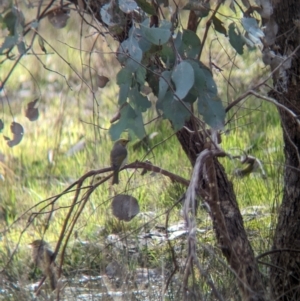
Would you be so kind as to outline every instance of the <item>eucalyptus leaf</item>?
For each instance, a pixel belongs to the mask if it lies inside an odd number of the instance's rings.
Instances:
[[[8,49],[14,46],[15,46],[18,41],[18,37],[16,36],[7,36],[4,41],[0,48],[0,54],[4,51],[2,50]]]
[[[173,94],[171,91],[167,91],[163,99],[159,100],[158,100],[156,105],[157,109],[163,113],[163,117],[168,119],[170,120],[175,131],[176,131],[182,128],[185,122],[190,116],[190,111],[187,109],[190,108],[190,105],[186,103],[185,106],[180,100],[179,102],[176,98],[175,100]]]
[[[139,111],[135,111],[131,106],[132,105],[127,104],[122,107],[120,111],[120,118],[117,123],[112,124],[109,130],[109,133],[112,139],[112,140],[116,140],[120,138],[121,133],[125,131],[126,130],[132,130],[137,137],[141,139],[146,135],[146,134],[143,123],[143,119],[141,114]]]
[[[113,214],[117,218],[122,221],[127,221],[127,222],[133,219],[140,211],[138,201],[137,199],[130,195],[120,194],[119,194],[114,197],[111,205]],[[107,271],[106,274],[108,274]]]
[[[183,100],[183,101],[191,104],[193,103],[197,100],[198,96],[198,92],[196,88],[194,87],[193,87]]]
[[[17,16],[11,11],[13,10],[9,10],[5,15],[3,19],[3,24],[6,24],[1,28],[5,28],[5,26],[8,30],[10,35],[13,36],[14,34],[15,22],[16,24]]]
[[[128,125],[128,129],[133,131],[137,138],[142,139],[146,136],[145,128],[144,127],[143,120],[141,112],[139,112],[135,111],[135,118],[129,119]]]
[[[116,79],[117,79],[117,83],[118,85],[128,83],[126,84],[131,84],[132,80],[132,72],[126,68],[122,68],[117,74]]]
[[[238,34],[235,30],[236,27],[234,23],[231,23],[229,26],[229,41],[233,48],[241,55],[243,54],[243,47],[245,43],[243,38],[241,34],[238,31]]]
[[[183,32],[178,31],[176,38],[174,42],[175,46],[181,57],[196,59],[198,56],[200,52],[201,48],[201,42],[199,38],[196,33],[190,30],[183,30]]]
[[[206,81],[205,72],[204,74],[205,67],[201,65],[201,62],[194,60],[188,60],[188,61],[191,65],[193,67],[194,73],[194,87],[198,92],[198,93],[204,90],[202,89],[205,89],[206,85]]]
[[[135,77],[137,82],[138,82],[139,85],[143,85],[145,83],[146,73],[146,68],[142,66],[139,66],[135,73]]]
[[[159,76],[153,72],[155,72],[158,70],[154,67],[156,66],[150,66],[147,68],[146,79],[149,85],[152,90],[153,94],[156,96],[158,96],[159,90]]]
[[[222,34],[225,34],[223,35],[227,36],[227,31],[225,27],[223,26],[223,22],[215,16],[213,16],[213,19],[212,19],[215,30]]]
[[[150,42],[141,35],[138,41],[139,46],[144,53],[150,50],[152,45],[151,42]]]
[[[203,116],[204,120],[207,124],[213,128],[219,129],[224,126],[225,114],[225,110],[221,101],[218,95],[217,85],[214,80],[211,72],[205,65],[198,61],[194,60],[189,60],[189,62],[193,68],[195,77],[194,87],[191,89],[189,94],[190,100],[194,99],[196,93],[198,97],[198,103],[197,101],[198,108],[198,112]]]
[[[133,0],[120,0],[118,1],[120,10],[124,12],[125,13],[129,13],[137,9],[138,7],[137,3]]]
[[[256,19],[252,18],[244,17],[241,21],[244,28],[248,33],[256,38],[260,38],[264,37],[264,33],[263,32],[259,27],[257,23]]]
[[[163,73],[162,71],[161,77],[159,79],[159,88],[158,99],[162,100],[164,97],[171,84],[171,71],[164,71]]]
[[[119,85],[120,89],[119,92],[118,103],[120,106],[123,105],[126,101],[129,93],[130,85],[127,83],[123,83],[125,84],[121,84]]]
[[[169,22],[165,22],[164,21],[163,26],[156,28],[158,27],[149,27],[149,19],[148,19],[141,24],[140,23],[140,27],[142,34],[143,37],[153,44],[158,45],[162,45],[166,43],[167,43],[171,36],[171,32],[170,27],[171,29],[171,23]]]
[[[20,55],[22,55],[26,53],[26,49],[25,44],[23,41],[20,41],[17,45],[18,51]]]
[[[172,68],[174,65],[176,61],[176,57],[173,49],[169,43],[167,43],[163,45],[162,48],[161,53],[160,51],[161,58],[165,64],[167,68]]]
[[[31,121],[36,121],[39,117],[39,111],[36,107],[38,100],[38,99],[33,100],[35,101],[30,102],[27,104],[27,108],[25,112],[25,116]]]
[[[209,91],[205,91],[207,92],[202,93],[198,100],[198,109],[199,113],[203,116],[205,122],[211,127],[215,129],[221,129],[224,127],[225,119],[225,111],[219,96]]]
[[[146,13],[152,15],[156,14],[155,13],[155,10],[153,6],[145,0],[136,0],[136,2],[141,9]]]
[[[19,144],[23,138],[24,134],[24,129],[22,125],[16,122],[12,122],[10,128],[13,135],[13,137],[12,139],[8,138],[5,140],[7,140],[7,144],[9,147],[13,147]]]
[[[183,99],[188,93],[194,84],[194,72],[193,68],[189,62],[185,61],[183,61],[175,67],[172,73],[171,77],[173,82],[174,82],[176,89],[176,95],[181,99]]]
[[[142,59],[143,54],[141,49],[140,48],[138,43],[135,39],[131,37],[124,41],[123,41],[119,47],[117,57],[120,63],[125,65],[127,69],[133,72],[136,71],[139,66]]]
[[[129,91],[129,95],[128,96],[130,100],[130,102],[135,109],[135,111],[146,112],[148,108],[152,107],[151,106],[151,103],[146,96],[142,95],[138,90],[136,86]]]
[[[41,49],[44,53],[47,53],[47,51],[45,47],[45,44],[43,38],[40,37],[42,36],[38,36],[38,42]]]
[[[126,105],[121,108],[120,113],[120,118],[116,123],[112,124],[109,130],[109,133],[113,141],[114,141],[120,138],[121,133],[128,129],[128,125],[129,119],[134,119],[136,118],[136,114],[135,112],[129,104]]]
[[[123,119],[121,119],[117,122],[111,125],[110,130],[109,128],[109,133],[111,137],[112,140],[117,140],[119,139],[121,134],[127,129],[127,121],[124,117]]]
[[[104,23],[110,26],[114,25],[113,18],[111,15],[111,6],[109,2],[108,4],[106,4],[101,7],[100,14],[102,19]]]
[[[135,26],[132,26],[129,32],[129,37],[133,38],[134,39],[138,42],[139,46],[143,53],[147,52],[151,47],[152,45],[148,40],[143,37],[142,32],[140,28],[136,28]]]
[[[67,22],[70,16],[70,10],[68,9],[58,7],[50,11],[48,15],[48,19],[52,26],[58,29],[64,28],[67,24]]]

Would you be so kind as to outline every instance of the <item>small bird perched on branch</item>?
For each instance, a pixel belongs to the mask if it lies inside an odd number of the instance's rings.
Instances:
[[[43,240],[36,240],[29,244],[32,248],[32,257],[35,264],[42,272],[44,276],[49,278],[51,290],[55,290],[57,286],[57,270],[56,265],[53,259],[54,253],[50,248],[49,244]]]
[[[118,140],[114,143],[114,145],[110,154],[110,157],[111,165],[113,169],[113,179],[112,184],[118,184],[119,182],[119,170],[126,164],[127,160],[128,153],[126,147],[129,141],[130,140],[124,139],[123,138]]]

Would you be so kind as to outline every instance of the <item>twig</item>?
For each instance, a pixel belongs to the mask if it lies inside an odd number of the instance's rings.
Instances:
[[[298,45],[293,52],[280,63],[267,77],[256,85],[251,88],[240,96],[235,100],[230,103],[226,108],[225,111],[226,113],[241,101],[247,97],[249,95],[256,93],[255,90],[266,83],[272,76],[276,71],[280,69],[283,64],[293,56],[295,55],[300,48],[300,45]],[[281,108],[291,112],[290,110],[280,104]],[[275,104],[277,103],[279,103],[274,100],[270,101],[271,102]],[[272,99],[268,97],[264,100],[270,99],[268,101]]]

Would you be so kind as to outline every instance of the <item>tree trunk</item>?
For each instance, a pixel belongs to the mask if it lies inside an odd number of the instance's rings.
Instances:
[[[216,200],[210,198],[206,199],[211,209],[211,215],[218,243],[232,270],[236,273],[241,295],[243,301],[259,301],[266,300],[264,288],[261,280],[261,276],[254,255],[253,251],[249,242],[244,228],[243,221],[236,199],[232,184],[228,179],[224,169],[215,157],[209,167],[215,170],[218,191],[218,195],[222,196],[216,204]],[[185,125],[190,131],[184,128],[177,132],[177,137],[180,142],[192,165],[194,165],[198,154],[205,149],[206,139],[204,135],[198,132],[199,127],[195,119],[191,118]],[[208,191],[210,186],[200,173],[199,178],[199,188]],[[217,210],[213,210],[218,206]]]
[[[293,120],[286,112],[279,110],[283,132],[285,161],[284,180],[283,199],[279,213],[277,226],[275,232],[273,248],[274,252],[271,258],[273,266],[270,271],[271,287],[274,296],[273,300],[300,300],[300,173],[299,169],[300,165],[299,157],[300,141],[300,125],[298,120]],[[294,51],[296,47],[300,45],[300,26],[295,22],[299,22],[300,14],[300,4],[299,0],[280,0],[274,8],[273,16],[279,27],[279,31],[277,35],[276,43],[279,47],[279,54],[286,55]],[[287,70],[286,79],[274,80],[274,89],[271,93],[279,102],[292,110],[295,114],[300,115],[300,51],[293,57],[291,69]],[[287,87],[284,86],[284,80],[287,80]]]

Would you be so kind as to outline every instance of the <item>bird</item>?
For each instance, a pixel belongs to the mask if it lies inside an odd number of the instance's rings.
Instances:
[[[113,177],[112,184],[118,184],[119,182],[119,170],[126,164],[127,160],[128,152],[126,148],[127,144],[128,144],[129,140],[121,138],[122,139],[117,140],[114,144],[110,154],[111,167],[113,168]]]
[[[44,276],[48,278],[50,282],[50,286],[52,290],[55,290],[57,286],[57,270],[55,262],[53,256],[54,258],[54,252],[51,250],[49,245],[46,241],[42,240],[36,240],[29,244],[32,248],[32,257],[33,261],[37,267],[41,270]]]

